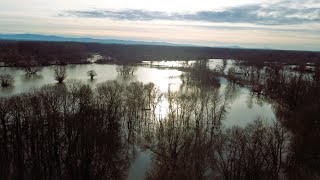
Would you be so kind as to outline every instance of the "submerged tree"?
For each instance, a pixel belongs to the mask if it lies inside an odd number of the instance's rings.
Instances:
[[[133,74],[136,70],[136,68],[137,67],[128,65],[122,64],[124,65],[117,65],[116,69],[119,74],[123,76],[126,76],[133,75]]]
[[[94,76],[97,76],[97,73],[93,70],[89,70],[87,73],[89,77],[90,75],[90,79],[93,80]]]
[[[22,67],[26,73],[26,75],[31,75],[38,74],[36,73],[42,70],[40,69],[42,69],[37,61],[33,60],[32,60],[29,62],[24,61],[22,64]]]
[[[12,86],[14,82],[14,79],[12,75],[8,74],[1,74],[0,77],[1,86],[4,87]]]
[[[56,81],[57,79],[58,83],[62,83],[65,79],[67,76],[66,72],[66,68],[63,66],[56,66],[54,69],[54,77]]]

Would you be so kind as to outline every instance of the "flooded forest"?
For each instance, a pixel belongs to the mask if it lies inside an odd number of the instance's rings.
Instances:
[[[7,77],[17,79],[25,76],[15,76],[7,72],[24,73],[29,70],[9,67],[0,67],[0,81],[2,86],[0,100],[0,179],[136,179],[134,175],[128,178],[128,174],[132,173],[132,164],[139,153],[147,153],[151,162],[142,173],[143,179],[216,179],[235,180],[246,179],[250,180],[281,179],[319,179],[320,168],[320,65],[313,63],[298,63],[294,65],[289,63],[275,62],[266,63],[264,59],[260,61],[222,59],[213,66],[211,60],[199,57],[195,60],[185,61],[148,61],[108,65],[97,64],[93,66],[86,64],[75,67],[101,68],[101,71],[81,72],[71,79],[73,66],[59,65],[49,66],[30,75],[37,81],[35,74],[39,75],[49,72],[50,80],[44,79],[44,84],[40,83],[20,92],[10,94],[10,83],[15,81]],[[233,114],[234,122],[226,125],[236,101],[245,90],[247,99],[240,101],[240,105],[254,112],[253,106],[261,107],[265,104],[269,104],[273,117],[254,115],[243,124],[239,118],[247,112],[238,112]],[[99,81],[107,67],[114,71],[112,78]],[[165,75],[166,80],[163,84],[159,84],[161,75]],[[15,80],[18,87],[27,80]],[[148,75],[156,79],[146,81]]]

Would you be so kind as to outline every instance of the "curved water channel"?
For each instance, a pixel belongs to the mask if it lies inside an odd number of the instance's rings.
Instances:
[[[171,67],[181,66],[186,64],[191,65],[193,61],[186,62],[180,61],[161,61],[157,62],[153,62],[152,65],[158,65],[153,67],[144,65],[139,66],[133,76],[125,78],[121,76],[119,76],[116,70],[116,65],[87,64],[79,65],[66,65],[67,75],[67,80],[75,79],[84,81],[94,87],[98,83],[110,80],[117,80],[118,82],[127,84],[131,82],[138,81],[145,83],[153,82],[158,87],[161,92],[167,92],[169,88],[172,91],[179,91],[182,81],[179,76],[184,73]],[[223,127],[230,127],[234,125],[243,126],[260,117],[269,121],[275,120],[275,115],[273,110],[271,104],[262,100],[258,100],[253,97],[248,89],[244,87],[237,87],[233,92],[230,104],[229,102],[226,118],[223,122]],[[11,74],[15,80],[14,86],[9,88],[0,88],[0,97],[5,96],[7,97],[26,92],[33,88],[42,87],[43,85],[56,83],[53,76],[54,71],[52,66],[48,66],[43,68],[39,75],[27,77],[22,69],[11,67],[0,67],[0,73]],[[137,156],[130,166],[128,174],[128,179],[143,179],[145,173],[152,164],[152,153],[147,150],[138,152]],[[223,94],[228,87],[229,83],[227,79],[223,78],[219,78],[220,82],[219,93]],[[90,80],[87,74],[88,70],[95,70],[97,74],[94,80]],[[209,67],[213,68],[217,65],[223,62],[220,60],[210,60]],[[231,60],[228,62],[227,68],[232,66]],[[143,62],[146,64],[150,65],[150,62]],[[156,68],[160,66],[163,68]]]

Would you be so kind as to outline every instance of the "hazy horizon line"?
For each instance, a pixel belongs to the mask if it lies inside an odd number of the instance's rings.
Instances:
[[[185,47],[192,47],[215,48],[239,49],[264,50],[268,50],[287,51],[297,51],[316,52],[320,52],[320,50],[315,50],[293,49],[284,49],[265,47],[248,47],[244,45],[231,45],[233,44],[225,45],[215,45],[213,46],[200,44],[186,43],[179,43],[167,41],[152,41],[140,39],[121,38],[115,37],[102,37],[86,36],[64,35],[51,34],[41,33],[26,33],[28,32],[20,33],[6,33],[0,32],[0,36],[0,40],[25,41],[36,41],[59,42],[70,42],[89,43],[112,44],[135,45],[149,45],[162,46]],[[40,36],[43,38],[61,38],[60,40],[56,39],[57,40],[41,39],[36,39],[35,37],[31,37],[27,38],[28,37],[5,38],[1,37],[2,36],[13,36],[15,35],[19,36],[23,35]],[[109,41],[119,41],[118,43],[114,43],[102,42],[100,41]],[[81,41],[81,39],[87,39],[92,41]],[[132,43],[123,43],[126,41]],[[219,43],[218,41],[214,43]]]

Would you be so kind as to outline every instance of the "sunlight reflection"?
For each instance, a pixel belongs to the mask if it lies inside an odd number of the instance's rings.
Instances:
[[[160,120],[166,117],[169,111],[169,103],[167,99],[164,95],[163,93],[158,99],[158,101],[157,105],[155,109],[156,118],[159,120]]]
[[[152,68],[152,66],[159,67],[176,67],[174,68],[180,67],[184,67],[189,66],[195,63],[197,61],[195,60],[184,60],[170,61],[162,60],[160,61],[143,61],[142,64],[150,65]]]
[[[147,83],[152,82],[158,87],[161,92],[167,92],[170,87],[171,92],[172,91],[176,91],[179,90],[179,87],[182,83],[180,76],[182,73],[181,71],[169,69],[159,69],[140,67],[142,68],[139,68],[137,73],[136,73],[138,77],[142,77],[138,80],[140,80],[144,83]]]

